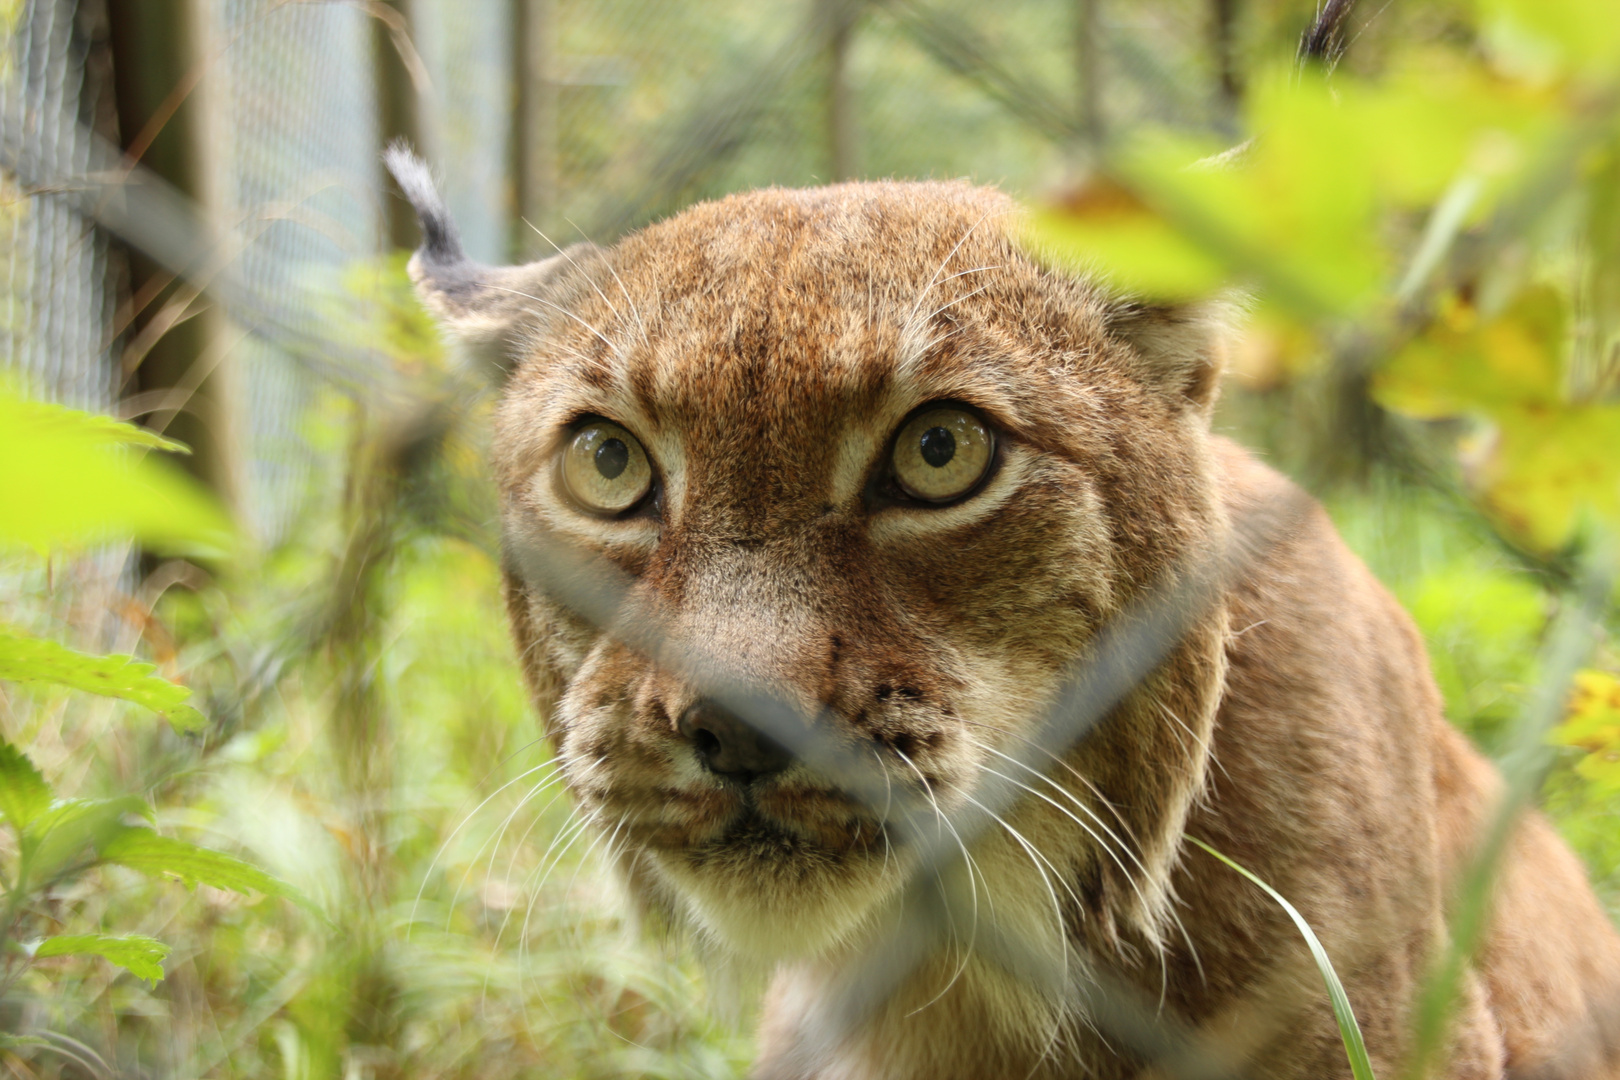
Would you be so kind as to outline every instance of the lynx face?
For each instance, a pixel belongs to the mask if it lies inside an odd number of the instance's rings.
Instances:
[[[534,266],[496,271],[456,262],[429,243],[414,265],[426,297],[451,327],[513,363],[496,418],[495,450],[506,538],[515,552],[562,542],[614,562],[631,580],[630,601],[667,634],[799,709],[847,753],[869,758],[897,800],[923,801],[946,822],[1041,716],[1064,669],[1118,607],[1217,530],[1204,443],[1213,366],[1197,327],[1172,315],[1123,307],[1035,263],[1013,243],[1014,205],[995,193],[954,184],[868,184],[807,191],[765,191],[699,206],[602,251],[577,248]],[[571,790],[645,901],[674,911],[732,950],[757,956],[808,955],[848,936],[904,878],[909,852],[884,806],[852,799],[839,778],[798,760],[682,677],[579,618],[526,578],[513,558],[507,595],[525,669]],[[1168,843],[1203,779],[1197,741],[1213,712],[1220,657],[1216,630],[1189,639],[1194,675],[1160,681],[1151,704],[1175,715],[1183,734],[1145,703],[1073,761],[1099,829],[1049,813],[1023,825],[1100,911],[1115,901],[1151,935]],[[1045,902],[1044,870],[1018,854],[1008,869]]]

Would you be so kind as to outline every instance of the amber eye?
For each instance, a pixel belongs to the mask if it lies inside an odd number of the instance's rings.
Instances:
[[[652,477],[651,466],[639,442],[626,429],[607,421],[592,421],[578,430],[563,450],[559,466],[560,476],[568,494],[586,510],[600,514],[616,514],[634,507],[650,489]]]
[[[992,460],[993,436],[984,423],[972,413],[960,408],[944,406],[926,410],[912,417],[901,429],[896,439],[893,456],[895,478],[907,494],[922,501],[943,502],[959,497],[973,488],[985,474]]]

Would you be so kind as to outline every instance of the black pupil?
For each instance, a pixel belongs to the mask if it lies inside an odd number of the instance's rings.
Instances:
[[[600,474],[609,481],[621,476],[628,463],[629,455],[627,445],[619,438],[609,438],[600,445],[594,455],[595,466]]]
[[[953,458],[956,447],[954,436],[946,427],[936,426],[925,431],[920,438],[920,452],[923,459],[931,467],[942,468]]]

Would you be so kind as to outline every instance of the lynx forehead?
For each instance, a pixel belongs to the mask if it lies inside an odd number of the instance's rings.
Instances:
[[[584,244],[525,267],[469,264],[420,163],[398,154],[391,163],[423,219],[425,244],[411,265],[422,296],[449,330],[504,380],[493,446],[509,558],[507,601],[526,676],[569,786],[639,902],[689,927],[713,954],[775,965],[761,1030],[762,1077],[1130,1076],[1149,1060],[1098,1029],[1088,985],[1133,986],[1262,1077],[1346,1075],[1331,1016],[1292,926],[1260,893],[1185,843],[1191,834],[1239,858],[1296,901],[1336,959],[1381,1070],[1400,1068],[1417,982],[1445,931],[1448,886],[1490,809],[1495,775],[1445,723],[1412,626],[1313,510],[1179,637],[1167,656],[1085,739],[1041,772],[1017,760],[1068,666],[1122,610],[1291,493],[1287,483],[1208,431],[1219,365],[1213,320],[1199,311],[1144,307],[1049,270],[1019,245],[1017,208],[1001,194],[960,184],[865,184],[741,195],[696,207],[601,250]],[[1535,817],[1523,825],[1497,899],[1505,914],[1469,976],[1449,1067],[1452,1076],[1597,1075],[1615,1045],[1606,1033],[1620,995],[1620,945],[1568,852]],[[913,867],[913,839],[895,806],[924,806],[940,830],[1008,774],[1028,795],[973,845],[960,885],[999,927],[1062,962],[1069,984],[1036,986],[973,946],[975,922],[941,944],[858,1029],[829,1047],[804,1026],[841,992],[840,975],[895,928],[892,898]],[[644,637],[594,626],[524,570],[526,553],[560,545],[619,568],[626,610],[793,710],[892,799],[857,793],[844,767],[792,752]]]

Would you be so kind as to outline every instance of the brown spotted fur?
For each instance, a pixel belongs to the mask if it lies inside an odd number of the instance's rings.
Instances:
[[[559,538],[606,556],[633,576],[635,594],[672,632],[807,708],[830,707],[845,737],[868,741],[899,783],[914,782],[895,750],[906,751],[946,812],[963,805],[995,757],[1032,728],[1065,666],[1112,615],[1189,559],[1218,548],[1236,521],[1293,498],[1290,484],[1208,429],[1218,359],[1204,319],[1132,306],[1044,267],[1017,246],[1014,206],[1000,194],[960,184],[879,183],[739,195],[692,208],[602,251],[583,246],[532,266],[489,270],[425,250],[413,266],[425,299],[453,333],[511,369],[496,416],[495,460],[508,539]],[[1337,962],[1380,1076],[1398,1075],[1417,982],[1446,935],[1447,894],[1493,803],[1496,774],[1446,723],[1415,628],[1314,508],[1186,636],[1168,659],[1052,775],[1121,840],[1112,854],[1044,800],[1025,798],[1010,821],[1063,879],[1050,891],[1028,854],[1005,833],[986,837],[974,851],[998,918],[1048,948],[1112,972],[1225,1048],[1250,1077],[1348,1076],[1321,982],[1283,911],[1183,838],[1196,835],[1250,868],[1298,905]],[[525,672],[577,803],[607,836],[637,899],[687,925],[710,950],[776,964],[761,1030],[759,1075],[787,1076],[802,1024],[843,965],[865,953],[904,869],[904,852],[886,852],[875,819],[800,765],[766,784],[750,820],[735,789],[704,773],[673,725],[694,689],[548,600],[512,573],[507,598]],[[1494,927],[1468,979],[1445,1076],[1465,1078],[1612,1076],[1620,945],[1573,857],[1539,816],[1524,822],[1497,893]],[[1052,1000],[984,959],[944,951],[815,1073],[828,1078],[1125,1077],[1145,1064],[1088,1026],[1075,1001]],[[972,404],[1000,433],[1000,471],[976,497],[948,510],[873,504],[865,490],[896,426],[917,405],[942,398]],[[655,507],[622,521],[586,518],[557,496],[551,462],[570,423],[590,413],[622,423],[644,443],[663,485]]]

